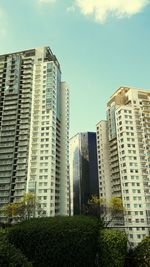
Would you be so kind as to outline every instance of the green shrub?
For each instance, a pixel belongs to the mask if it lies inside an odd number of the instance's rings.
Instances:
[[[107,229],[103,229],[100,233],[98,244],[99,250],[99,265],[102,267],[123,267],[124,265],[126,252],[127,246],[127,237],[125,233],[120,231],[113,230]]]
[[[97,248],[97,242],[98,224],[96,219],[82,216],[75,216],[73,217],[66,217],[44,218],[31,219],[31,220],[21,223],[11,228],[8,234],[9,241],[19,248],[28,258],[33,264],[35,267],[66,266],[64,267],[88,266],[92,267],[94,264]]]
[[[22,254],[20,250],[15,248],[14,245],[10,244],[9,243],[7,240],[6,233],[5,235],[3,231],[1,234],[0,232],[0,266],[3,267],[32,267],[32,264],[29,262],[28,261],[26,257]]]

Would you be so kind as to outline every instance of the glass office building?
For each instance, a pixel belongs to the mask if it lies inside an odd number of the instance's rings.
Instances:
[[[77,214],[83,214],[88,203],[88,201],[91,197],[93,195],[98,195],[98,180],[97,163],[96,140],[96,133],[90,132],[86,132],[88,133],[80,133],[76,135],[70,139],[70,173],[71,195],[71,213],[76,215]]]

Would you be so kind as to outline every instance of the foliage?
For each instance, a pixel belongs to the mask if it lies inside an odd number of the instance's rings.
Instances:
[[[150,237],[146,237],[146,238],[142,240],[142,242],[138,244],[138,245],[135,249],[133,255],[134,260],[135,264],[136,267],[149,267],[150,265]]]
[[[43,218],[32,219],[25,221],[10,228],[8,235],[9,241],[17,247],[19,247],[22,251],[28,258],[33,264],[33,266],[39,267],[56,266],[71,266],[75,267],[80,266],[94,266],[94,263],[97,250],[97,246],[98,226],[97,220],[93,218],[84,216],[75,216],[73,217],[65,217]]]
[[[32,267],[32,264],[29,262],[28,261],[26,257],[22,254],[20,250],[15,248],[14,245],[10,244],[7,240],[6,234],[3,229],[3,231],[0,232],[0,266],[5,267],[11,267],[9,266],[16,267]]]
[[[98,218],[102,221],[104,226],[108,226],[113,220],[122,220],[122,216],[125,210],[124,209],[122,199],[118,197],[112,197],[107,203],[106,199],[102,198],[98,198],[97,196],[92,196],[92,197],[89,201],[88,209],[87,214],[90,215],[96,216]]]
[[[109,205],[113,212],[120,212],[121,210],[121,213],[124,209],[122,199],[118,197],[112,197],[109,203]]]
[[[35,217],[35,214],[38,213],[42,212],[40,208],[40,206],[36,199],[36,196],[32,193],[26,193],[18,202],[14,202],[9,204],[4,205],[1,209],[1,213],[7,217],[8,221],[10,221],[15,218],[15,220],[24,220],[28,219],[32,217]]]
[[[127,237],[125,233],[120,231],[107,229],[103,229],[100,233],[98,244],[99,252],[99,266],[102,267],[123,267],[124,265],[126,252],[127,246]]]

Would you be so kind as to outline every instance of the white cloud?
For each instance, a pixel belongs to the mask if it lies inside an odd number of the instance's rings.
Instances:
[[[68,11],[66,12],[75,12],[75,6],[73,5],[69,7],[68,6],[66,10]]]
[[[56,2],[56,0],[39,0],[39,3],[42,4],[51,4]]]
[[[102,23],[106,21],[109,15],[114,16],[118,18],[129,17],[141,11],[146,5],[150,3],[150,0],[73,0],[75,1],[75,5],[80,8],[81,12],[82,13],[86,16],[93,16],[95,21],[98,22]]]

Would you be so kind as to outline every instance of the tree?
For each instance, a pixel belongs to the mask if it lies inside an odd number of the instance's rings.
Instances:
[[[150,265],[150,237],[146,237],[142,240],[141,244],[140,242],[136,248],[135,247],[134,254],[134,260],[136,264],[136,266],[141,267],[149,267]]]
[[[108,226],[112,221],[117,220],[121,220],[123,219],[123,215],[125,210],[123,206],[122,199],[118,197],[112,197],[109,201],[105,201],[107,200],[103,198],[98,198],[98,197],[93,195],[89,201],[88,203],[87,210],[86,214],[96,216],[102,223],[103,221],[103,225]]]
[[[6,216],[9,222],[10,222],[13,220],[17,220],[21,221],[23,220],[27,220],[36,216],[36,215],[40,215],[42,214],[42,210],[40,205],[37,200],[35,194],[31,193],[25,193],[21,199],[16,202],[4,205],[1,209],[1,213],[5,216]]]
[[[124,206],[123,208],[123,203],[121,198],[117,197],[112,197],[109,202],[109,206],[112,220],[116,220],[119,221],[119,224],[122,220],[123,222],[123,217],[125,210]]]

